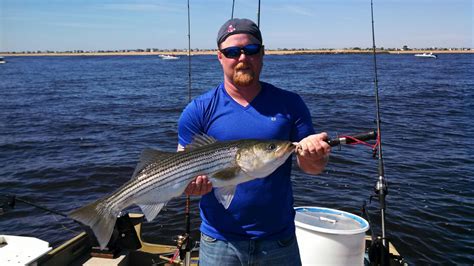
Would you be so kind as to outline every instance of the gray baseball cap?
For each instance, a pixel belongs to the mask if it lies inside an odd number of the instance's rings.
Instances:
[[[252,21],[248,19],[243,19],[235,18],[229,20],[222,25],[218,33],[217,38],[217,43],[218,47],[222,42],[224,42],[226,38],[234,34],[244,33],[252,35],[262,43],[262,36],[260,31],[257,25]]]

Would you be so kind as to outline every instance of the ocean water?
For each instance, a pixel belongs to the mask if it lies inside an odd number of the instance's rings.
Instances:
[[[176,60],[162,60],[153,56],[75,57],[7,57],[8,64],[0,65],[0,196],[12,194],[52,209],[66,213],[114,190],[130,178],[142,150],[147,147],[175,151],[177,143],[177,120],[188,99],[188,76],[187,57]],[[474,260],[474,156],[472,150],[474,130],[472,117],[474,86],[474,55],[443,54],[436,60],[416,58],[411,55],[378,55],[378,62],[383,151],[388,188],[386,218],[387,235],[410,264],[472,264]],[[370,131],[375,128],[375,108],[372,55],[305,55],[285,56],[267,55],[262,80],[299,93],[308,105],[317,131],[326,131],[332,136]],[[368,146],[335,147],[325,173],[317,176],[306,175],[295,167],[292,176],[296,206],[309,205],[339,209],[360,215],[361,205],[372,195],[377,176],[377,162]],[[56,246],[82,230],[75,223],[58,215],[52,215],[18,202],[16,208],[0,215],[0,234],[37,236]],[[145,240],[171,244],[174,236],[184,231],[184,197],[171,201],[155,221],[144,225]],[[192,56],[192,98],[216,86],[223,78],[216,56]],[[197,210],[198,197],[192,197],[192,228],[194,237],[198,236],[199,218]],[[379,234],[378,202],[373,201],[368,206],[373,228]]]

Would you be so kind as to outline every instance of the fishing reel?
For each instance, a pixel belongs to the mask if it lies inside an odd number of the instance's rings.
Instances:
[[[374,187],[374,192],[378,195],[380,195],[382,193],[383,195],[387,195],[388,193],[388,186],[386,181],[384,180],[386,179],[379,178],[376,183]]]
[[[385,198],[388,194],[388,186],[386,180],[381,177],[379,177],[374,187],[374,194],[369,197],[369,203],[371,203],[373,198],[377,198],[378,199],[380,204],[380,208],[384,210],[385,208]]]
[[[179,255],[181,260],[184,260],[186,256],[186,252],[188,252],[192,250],[193,244],[193,240],[188,233],[185,233],[181,235],[178,235],[174,241],[176,242],[176,246],[178,251],[179,249]]]

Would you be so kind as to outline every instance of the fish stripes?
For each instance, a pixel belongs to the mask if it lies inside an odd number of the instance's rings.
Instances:
[[[179,180],[183,182],[196,176],[201,172],[203,174],[215,169],[216,170],[223,169],[235,156],[237,149],[238,148],[230,146],[231,147],[223,147],[218,150],[207,149],[202,152],[199,157],[192,152],[185,152],[187,156],[181,156],[175,159],[176,156],[172,156],[167,160],[162,162],[160,167],[156,169],[151,168],[151,171],[143,171],[138,173],[137,177],[140,181],[136,183],[131,182],[126,184],[121,190],[122,192],[110,198],[109,201],[114,202],[113,206],[120,206],[132,194],[140,194],[152,190],[154,185],[159,186],[163,186]],[[155,176],[162,175],[162,178],[158,179]],[[142,175],[146,178],[139,179]]]
[[[109,195],[90,204],[73,211],[68,215],[73,219],[91,227],[102,249],[105,248],[112,234],[117,217],[121,210],[133,204],[139,205],[148,220],[152,220],[169,200],[182,194],[189,182],[199,175],[207,175],[213,184],[215,198],[227,209],[233,198],[236,185],[257,178],[262,178],[270,174],[283,163],[294,151],[295,147],[291,142],[274,140],[265,141],[257,140],[245,140],[218,142],[207,136],[201,136],[183,152],[168,153],[147,149],[142,155],[142,160],[138,165],[133,177],[114,192]],[[225,174],[216,175],[221,172]]]

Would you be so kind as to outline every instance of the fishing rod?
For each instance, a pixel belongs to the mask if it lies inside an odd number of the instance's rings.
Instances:
[[[257,27],[261,28],[260,27],[260,14],[261,6],[261,2],[260,0],[258,1],[257,16]],[[235,18],[234,17],[234,14],[235,0],[233,0],[232,5],[231,19]]]
[[[232,7],[231,19],[235,18],[234,17],[234,12],[235,0],[233,0]]]
[[[95,247],[97,240],[91,230],[85,225],[80,222],[73,219],[66,214],[41,205],[15,195],[8,195],[0,195],[0,215],[4,214],[7,209],[13,209],[16,207],[16,203],[19,202],[42,210],[55,215],[58,215],[71,220],[83,227],[93,245],[92,250],[93,255],[98,256],[102,256],[99,254],[106,254],[112,251],[113,252],[124,249],[127,250],[136,250],[141,248],[141,244],[134,228],[134,226],[142,222],[144,217],[130,217],[129,214],[120,215],[117,220],[110,240],[107,245],[107,249],[103,251]]]
[[[386,237],[386,229],[385,225],[386,215],[386,196],[388,193],[388,187],[385,178],[381,136],[381,129],[380,106],[378,83],[377,63],[376,56],[375,31],[374,29],[373,0],[371,0],[371,17],[372,39],[374,74],[374,87],[375,93],[376,115],[377,140],[378,168],[378,179],[374,189],[379,201],[380,208],[381,224],[381,230],[382,236],[381,236],[380,255],[380,264],[383,265],[387,264],[388,260],[388,245]]]
[[[261,1],[259,0],[258,2],[257,17],[257,25],[259,29],[260,27],[260,15],[261,11],[260,13],[261,7],[260,9],[261,3]]]
[[[337,146],[343,144],[358,144],[371,140],[376,140],[377,138],[377,132],[375,131],[371,131],[369,132],[357,134],[349,135],[342,136],[327,140],[326,142],[332,147]]]
[[[190,234],[190,226],[191,222],[190,217],[191,216],[190,211],[190,203],[191,205],[190,195],[186,195],[185,210],[185,232],[183,235],[179,235],[176,241],[177,245],[177,254],[179,253],[180,258],[184,263],[184,265],[189,266],[191,262],[191,254],[192,246],[191,248],[192,240]],[[190,23],[191,25],[190,18],[190,0],[187,0],[187,11],[188,17],[187,15],[188,25],[188,103],[191,102],[192,77],[191,72],[191,34]],[[172,260],[177,256],[175,255]]]
[[[42,206],[25,199],[18,197],[15,195],[3,195],[4,199],[1,201],[0,208],[0,213],[3,214],[6,208],[14,209],[17,201],[34,207],[45,211],[54,214],[69,218],[68,215],[58,211]],[[76,222],[78,221],[73,220]]]
[[[191,43],[190,24],[190,2],[189,0],[187,1],[188,21],[188,102],[192,101],[191,100],[191,81],[192,83],[191,76]]]

